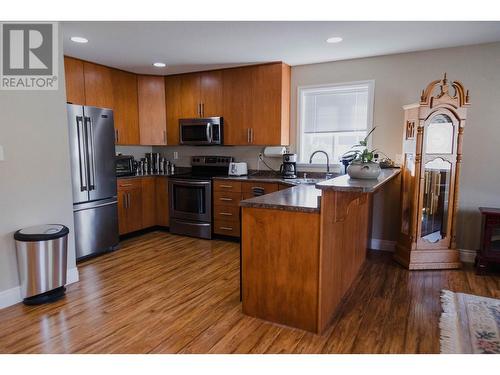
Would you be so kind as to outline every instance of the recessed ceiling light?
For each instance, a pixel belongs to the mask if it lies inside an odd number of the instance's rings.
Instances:
[[[166,67],[166,64],[161,62],[157,62],[153,63],[153,66],[161,68],[164,67]]]
[[[331,37],[326,40],[327,43],[338,43],[342,41],[344,39],[341,37]]]
[[[84,38],[85,37],[74,36],[69,39],[72,41],[78,43],[88,43],[88,39]]]

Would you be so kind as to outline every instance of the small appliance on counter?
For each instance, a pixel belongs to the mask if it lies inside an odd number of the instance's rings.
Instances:
[[[228,175],[231,176],[245,176],[248,174],[248,170],[247,163],[245,162],[232,162],[229,164],[229,168]]]
[[[284,154],[283,155],[283,163],[280,167],[280,172],[283,178],[286,179],[293,179],[297,178],[297,166],[296,168],[297,155],[292,153],[286,153]]]
[[[136,174],[137,165],[135,161],[133,156],[129,155],[120,155],[115,155],[115,168],[116,176],[119,177],[128,176],[132,176]]]

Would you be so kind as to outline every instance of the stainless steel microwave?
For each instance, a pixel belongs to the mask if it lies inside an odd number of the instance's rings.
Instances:
[[[210,117],[208,118],[180,119],[179,122],[179,132],[180,144],[185,145],[223,145],[223,121],[222,117]]]

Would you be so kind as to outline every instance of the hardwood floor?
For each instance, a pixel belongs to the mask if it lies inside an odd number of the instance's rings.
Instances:
[[[322,336],[261,321],[242,315],[239,299],[239,244],[217,240],[209,241],[177,236],[162,232],[153,232],[123,242],[121,250],[79,264],[80,282],[67,287],[66,298],[53,304],[31,307],[20,304],[0,310],[0,353],[435,353],[439,352],[439,335],[438,320],[441,312],[439,296],[442,289],[500,298],[500,276],[475,276],[473,269],[442,271],[408,271],[397,265],[387,254],[371,251],[359,276],[343,302],[330,327]]]

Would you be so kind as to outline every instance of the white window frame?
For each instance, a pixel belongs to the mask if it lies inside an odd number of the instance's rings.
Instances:
[[[301,147],[302,137],[301,139],[302,131],[302,104],[301,100],[302,96],[302,91],[306,90],[340,86],[359,85],[368,85],[368,115],[367,134],[373,129],[374,105],[374,100],[375,80],[363,80],[361,81],[352,81],[339,83],[335,83],[315,85],[303,85],[297,87],[297,118],[296,125],[297,123],[296,136],[296,152],[299,160],[301,160]],[[326,167],[325,164],[312,163],[312,164],[300,162],[296,164],[301,167],[307,167],[311,169],[323,170]],[[332,163],[330,159],[330,168],[338,168],[343,165],[337,161]],[[367,147],[371,149],[371,136],[368,141]]]

